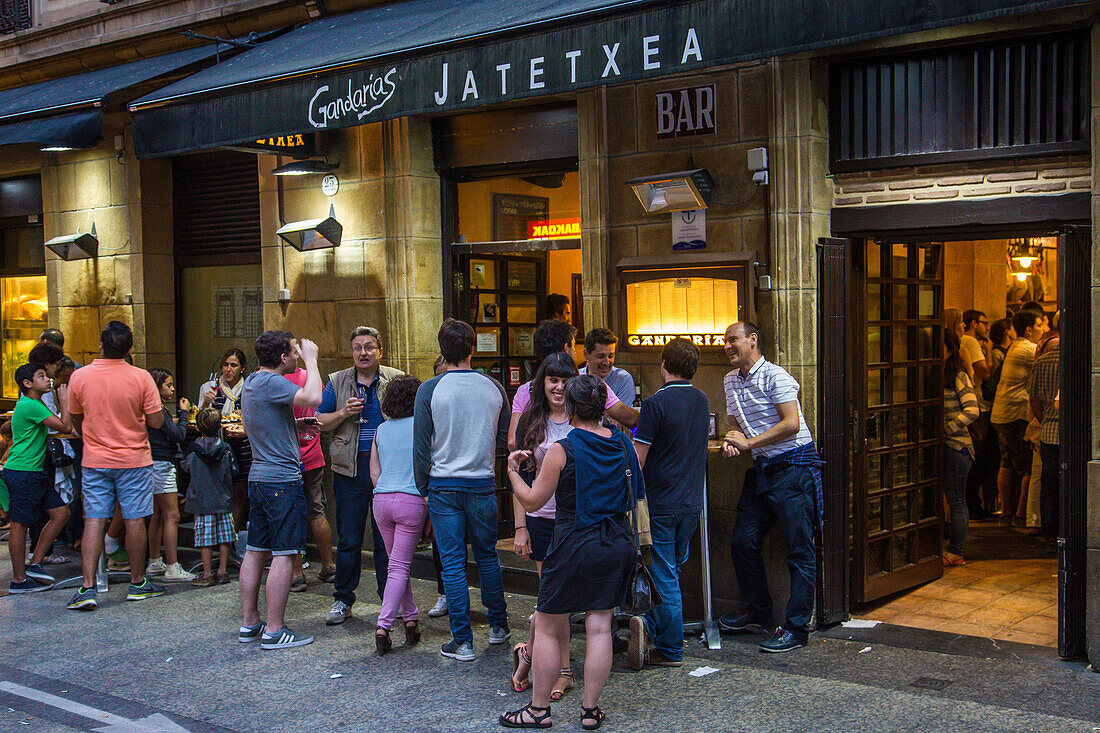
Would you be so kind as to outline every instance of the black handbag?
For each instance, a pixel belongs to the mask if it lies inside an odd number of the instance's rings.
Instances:
[[[633,615],[645,614],[654,606],[661,602],[659,595],[656,591],[650,571],[644,561],[639,541],[638,512],[633,511],[631,517],[634,556],[633,563],[629,576],[627,596],[620,608],[623,612]],[[623,446],[623,454],[625,465],[625,482],[629,507],[635,505],[633,487],[631,466],[624,441]]]
[[[63,442],[57,438],[47,438],[46,445],[47,456],[54,469],[61,468],[73,465],[74,460],[73,457],[65,453]]]

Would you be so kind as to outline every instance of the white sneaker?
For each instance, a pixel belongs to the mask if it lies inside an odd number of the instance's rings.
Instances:
[[[159,557],[149,562],[145,574],[148,576],[160,576],[165,574],[168,568],[163,560]]]
[[[195,575],[183,569],[181,565],[177,562],[167,567],[163,575],[163,580],[167,582],[188,582],[194,579]]]
[[[449,610],[446,595],[440,595],[436,603],[428,612],[429,617],[435,618],[447,615]]]
[[[352,616],[352,608],[342,601],[336,600],[333,604],[325,619],[326,625],[336,625],[340,624],[349,617]]]

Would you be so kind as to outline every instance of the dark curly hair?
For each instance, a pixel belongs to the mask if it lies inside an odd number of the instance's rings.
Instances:
[[[264,332],[256,339],[254,347],[259,365],[268,368],[277,368],[282,364],[281,357],[290,354],[292,349],[291,341],[293,334],[287,331],[277,330],[269,330]]]
[[[410,417],[413,415],[416,393],[422,381],[411,375],[402,375],[393,378],[388,383],[380,406],[383,413],[390,419],[397,419]]]
[[[541,361],[554,352],[561,352],[575,337],[575,328],[570,324],[561,321],[551,320],[543,320],[537,327],[533,334],[532,343],[536,358]]]
[[[47,341],[36,344],[31,350],[28,356],[28,362],[42,365],[59,363],[64,356],[63,350],[54,344]]]
[[[588,374],[582,374],[572,378],[567,382],[565,390],[565,407],[570,419],[577,418],[588,421],[598,421],[602,419],[607,398],[607,387],[603,381],[594,375]]]

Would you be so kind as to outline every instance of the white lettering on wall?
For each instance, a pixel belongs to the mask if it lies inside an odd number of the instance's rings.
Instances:
[[[702,87],[696,88],[696,106],[697,122],[696,127],[699,129],[716,129],[714,114],[714,88],[711,86]]]
[[[661,65],[659,60],[653,60],[659,55],[659,49],[654,45],[660,42],[660,35],[654,35],[652,36],[647,36],[643,38],[643,69],[648,70],[659,69]]]
[[[500,73],[501,81],[501,94],[503,95],[507,94],[507,72],[511,67],[511,63],[505,63],[496,66],[496,70]]]
[[[657,110],[657,127],[656,134],[660,136],[673,133],[675,129],[675,116],[673,112],[673,98],[671,94],[665,93],[658,93],[656,96]]]
[[[469,96],[472,96],[475,100],[479,99],[475,78],[472,70],[468,70],[465,81],[462,96],[462,101],[466,101]]]
[[[607,59],[607,63],[600,78],[606,78],[611,70],[613,69],[616,76],[621,74],[616,60],[616,56],[620,46],[620,42],[616,42],[613,47],[609,47],[604,43],[603,50]]]
[[[442,87],[441,91],[435,91],[434,98],[437,105],[443,105],[446,103],[448,95],[449,79],[449,62],[443,62],[442,69]]]
[[[691,26],[688,30],[686,37],[684,49],[681,61],[681,64],[687,63],[689,56],[694,56],[697,61],[703,60],[695,28]]]
[[[570,60],[570,83],[576,83],[576,60],[581,54],[581,50],[571,50],[565,54],[566,58]]]
[[[529,89],[545,88],[545,82],[541,80],[536,81],[537,78],[542,76],[544,72],[542,65],[545,58],[541,56],[530,59]]]

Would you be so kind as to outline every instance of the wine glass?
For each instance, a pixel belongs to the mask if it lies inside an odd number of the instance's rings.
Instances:
[[[357,382],[356,387],[358,396],[362,404],[365,406],[366,397],[368,388]],[[362,424],[368,423],[364,413],[361,410],[358,422]]]

